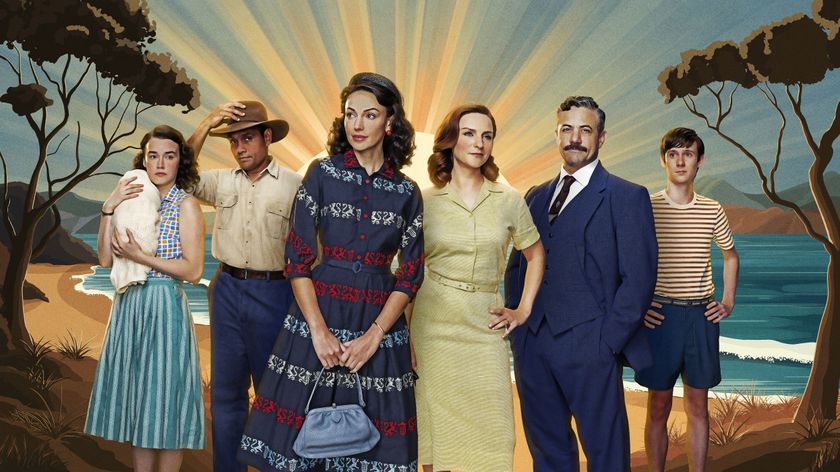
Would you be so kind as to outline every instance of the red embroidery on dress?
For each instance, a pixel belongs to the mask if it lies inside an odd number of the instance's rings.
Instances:
[[[278,424],[285,424],[300,429],[304,420],[304,416],[298,414],[293,410],[282,407],[272,400],[256,395],[253,402],[253,407],[252,411],[256,411],[266,414],[272,415]]]
[[[343,154],[344,159],[344,166],[349,168],[350,167],[358,167],[360,166],[357,159],[354,154],[353,150],[349,150]]]
[[[326,296],[343,301],[352,302],[362,302],[370,304],[384,305],[391,292],[372,289],[361,289],[346,285],[331,283],[327,283],[320,281],[313,281],[314,288],[317,296]]]
[[[395,436],[393,435],[405,436],[416,431],[416,417],[412,417],[405,421],[394,421],[382,420],[377,418],[371,419],[379,432],[387,437]]]
[[[311,248],[305,243],[303,239],[290,229],[287,240],[291,243],[293,248],[301,258],[303,263],[310,265],[314,262],[315,257]]]
[[[417,259],[411,261],[407,261],[403,262],[396,272],[395,276],[399,279],[404,279],[413,277],[416,274],[418,267],[422,267],[424,260],[424,256],[421,255],[421,257]]]
[[[323,246],[322,248],[324,257],[353,262],[358,258],[354,250],[338,246]],[[389,265],[393,257],[385,253],[368,251],[364,253],[362,259],[365,265],[381,266]]]
[[[285,270],[287,275],[297,275],[295,274],[307,275],[311,274],[311,270],[310,265],[306,264],[296,263],[287,263]]]
[[[383,171],[381,172],[382,176],[388,179],[393,179],[394,174],[395,170],[392,166],[389,161],[386,160],[383,166]]]

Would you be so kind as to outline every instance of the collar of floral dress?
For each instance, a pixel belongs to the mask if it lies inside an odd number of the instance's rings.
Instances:
[[[352,149],[343,154],[344,162],[344,168],[362,168]],[[378,174],[385,178],[392,180],[395,174],[395,169],[387,158],[381,168],[373,174]]]

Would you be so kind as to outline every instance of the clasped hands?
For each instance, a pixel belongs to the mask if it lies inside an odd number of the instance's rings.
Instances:
[[[336,366],[343,366],[348,368],[352,374],[358,372],[374,354],[378,348],[384,336],[380,330],[376,328],[370,329],[361,336],[355,339],[342,343],[326,328],[312,332],[313,346],[318,357],[324,367],[330,369]]]

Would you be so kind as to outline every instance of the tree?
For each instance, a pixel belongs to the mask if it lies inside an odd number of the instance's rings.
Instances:
[[[794,211],[811,237],[822,245],[829,256],[827,271],[827,297],[817,337],[815,356],[807,386],[795,417],[796,422],[814,418],[835,418],[840,378],[840,259],[840,217],[826,187],[825,171],[833,156],[833,144],[840,133],[840,100],[836,105],[833,120],[821,137],[815,135],[802,108],[804,86],[822,81],[826,74],[840,65],[840,0],[816,0],[813,5],[813,18],[803,14],[794,15],[757,29],[739,44],[731,42],[716,42],[701,50],[684,51],[681,64],[666,69],[659,74],[660,90],[668,104],[679,97],[690,112],[703,120],[708,128],[740,151],[756,169],[763,191],[772,202]],[[769,104],[771,111],[779,116],[780,122],[775,141],[775,151],[769,171],[758,157],[734,137],[723,130],[722,125],[733,109],[734,95],[739,88],[756,89]],[[783,198],[777,192],[775,177],[782,159],[782,141],[791,112],[800,127],[813,158],[808,174],[809,186],[827,234],[818,233],[799,205]],[[702,90],[709,94],[717,108],[713,115],[702,112],[694,99]],[[785,98],[791,109],[786,111]]]
[[[25,323],[22,290],[29,262],[44,250],[47,242],[61,224],[56,202],[85,179],[102,174],[96,172],[108,157],[137,147],[120,144],[136,131],[140,114],[157,105],[184,106],[186,112],[197,107],[199,98],[196,81],[189,78],[168,54],[156,54],[146,49],[154,41],[155,33],[145,1],[81,0],[0,0],[0,42],[8,48],[0,53],[0,59],[12,72],[18,83],[9,87],[0,99],[11,106],[14,113],[25,119],[35,138],[34,157],[16,156],[21,162],[33,162],[20,221],[14,221],[10,214],[11,199],[6,185],[0,210],[3,224],[10,237],[10,257],[3,284],[0,323],[0,353],[15,350],[19,341],[31,342]],[[75,149],[62,154],[61,147],[71,133],[57,139],[71,119],[71,104],[77,92],[85,81],[95,89],[98,120],[94,123],[102,148],[94,160],[83,165],[80,157],[81,121],[75,120]],[[39,241],[35,241],[35,229],[49,211],[54,215],[52,227]],[[57,159],[75,159],[72,170],[65,175],[59,176],[50,171]],[[8,183],[7,159],[0,150],[0,160],[4,173],[4,185]],[[36,199],[39,185],[46,185],[47,199],[39,203]]]

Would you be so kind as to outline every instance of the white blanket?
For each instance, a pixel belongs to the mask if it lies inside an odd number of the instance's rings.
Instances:
[[[121,180],[136,176],[135,184],[143,184],[143,190],[138,197],[125,200],[116,207],[111,221],[112,227],[116,229],[122,241],[128,241],[126,234],[126,229],[130,230],[135,240],[146,254],[154,255],[157,249],[159,228],[161,196],[159,191],[151,182],[145,170],[141,169],[135,169],[125,173]],[[117,293],[123,293],[130,285],[145,283],[150,267],[121,257],[114,256],[110,278]]]

